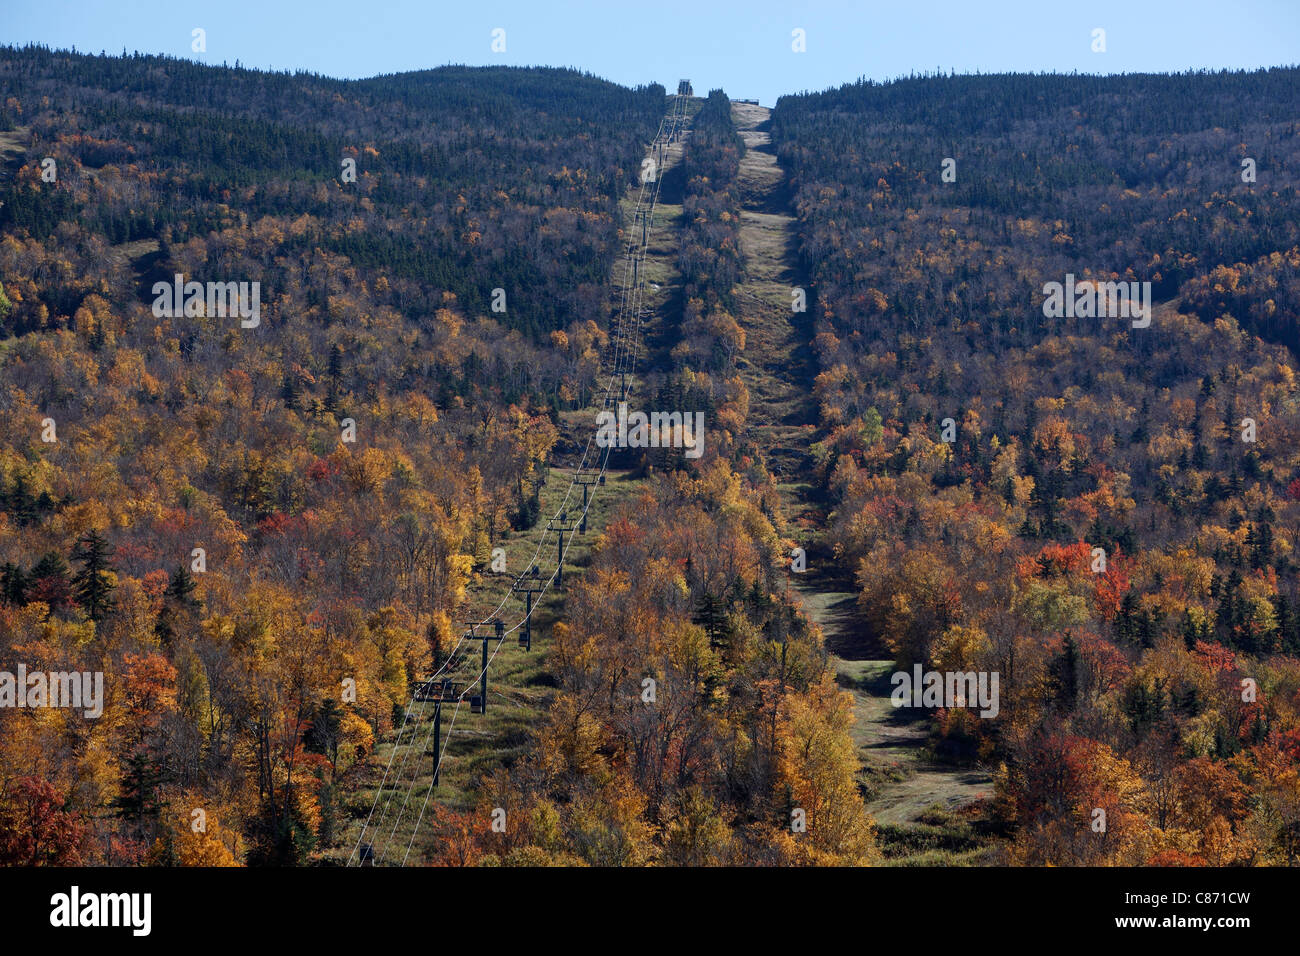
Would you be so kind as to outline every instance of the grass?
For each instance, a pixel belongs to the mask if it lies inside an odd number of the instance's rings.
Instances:
[[[818,411],[809,391],[817,367],[810,347],[808,319],[791,311],[791,288],[801,283],[793,267],[793,221],[785,202],[788,197],[764,124],[770,112],[762,107],[733,105],[733,119],[750,147],[742,161],[736,189],[742,201],[740,235],[746,273],[736,288],[737,316],[748,338],[737,368],[751,395],[748,435],[764,456],[781,492],[783,530],[808,551],[809,571],[794,578],[806,612],[823,630],[839,685],[853,694],[855,719],[850,734],[862,766],[856,779],[870,812],[877,820],[883,852],[890,863],[905,865],[970,865],[988,852],[988,839],[951,811],[991,792],[988,776],[974,770],[935,765],[927,749],[930,726],[925,714],[895,709],[890,703],[892,662],[860,616],[851,569],[837,563],[826,542],[826,507],[810,477]]]
[[[941,807],[935,806],[925,810],[911,825],[880,824],[877,828],[877,843],[888,865],[903,866],[967,866],[988,865],[992,849],[989,839],[977,824]]]
[[[386,864],[399,864],[410,844],[410,863],[423,862],[431,856],[434,838],[429,816],[441,805],[463,811],[473,809],[478,801],[477,783],[484,775],[527,754],[533,746],[532,729],[544,718],[556,685],[546,666],[549,630],[562,611],[564,594],[552,588],[534,611],[531,653],[518,644],[517,634],[508,635],[490,666],[487,714],[472,714],[467,694],[457,713],[454,703],[443,706],[442,730],[445,749],[438,788],[430,792],[434,759],[431,735],[434,704],[416,705],[395,758],[393,733],[377,746],[361,786],[349,793],[344,810],[346,818],[337,847],[324,855],[337,863],[349,857],[378,792],[380,799],[367,838]],[[523,572],[543,535],[548,517],[564,502],[573,469],[553,468],[540,496],[543,517],[534,527],[503,537],[509,574],[483,574],[473,583],[468,604],[478,614],[492,610],[508,592],[515,573]],[[592,546],[616,509],[645,483],[622,472],[609,472],[606,485],[597,487],[589,509],[587,534],[574,537],[563,566],[566,579],[588,564]],[[480,643],[474,640],[467,659],[459,669],[461,684],[480,670]],[[502,611],[508,627],[523,616],[523,597],[514,596]],[[544,578],[554,569],[554,533],[544,546],[541,567]],[[575,487],[567,502],[572,517],[581,511],[581,489]],[[387,785],[379,787],[391,757],[393,762]],[[497,647],[494,639],[489,642],[489,657]]]
[[[557,685],[546,666],[549,629],[563,612],[563,591],[552,587],[534,610],[531,653],[520,646],[516,634],[509,635],[490,664],[487,713],[471,714],[467,696],[457,712],[454,704],[443,706],[442,729],[445,748],[438,787],[431,791],[435,756],[430,735],[433,704],[416,705],[399,748],[392,733],[378,744],[360,782],[348,795],[338,848],[324,855],[334,863],[347,859],[379,794],[372,827],[365,836],[385,864],[401,863],[409,844],[411,863],[430,859],[435,838],[427,819],[440,805],[464,811],[476,806],[478,785],[483,776],[524,756],[534,744],[533,730],[544,718]],[[523,616],[523,595],[509,596],[513,576],[526,571],[536,553],[543,581],[555,570],[556,534],[543,541],[549,517],[563,507],[571,519],[581,516],[582,488],[569,485],[574,468],[552,467],[540,494],[540,519],[532,528],[506,533],[495,544],[506,551],[507,574],[480,574],[471,585],[462,620],[482,619],[508,597],[503,614],[508,627]],[[646,255],[642,262],[644,325],[640,350],[644,356],[648,339],[663,335],[664,316],[676,291],[676,240],[682,206],[661,201],[656,205]],[[576,534],[566,552],[562,571],[566,580],[588,564],[592,546],[618,507],[645,484],[627,472],[610,470],[605,485],[592,487],[586,534]],[[561,415],[562,435],[583,445],[595,422],[593,409]],[[633,275],[620,256],[612,276],[612,297],[616,304]],[[629,191],[620,204],[625,230],[640,229],[633,219],[639,187]],[[457,671],[467,680],[481,670],[481,644],[474,640],[469,657]],[[683,143],[669,145],[659,176],[669,176],[681,160]],[[688,103],[688,115],[698,112],[700,100]],[[391,757],[393,765],[386,785],[382,781]],[[488,652],[491,658],[497,641],[491,640]]]
[[[973,865],[987,860],[992,842],[979,823],[954,809],[991,790],[982,774],[932,766],[924,750],[929,725],[922,715],[898,712],[888,702],[893,665],[867,634],[857,614],[851,575],[830,563],[819,529],[826,524],[807,465],[817,412],[806,391],[812,365],[804,328],[795,324],[789,312],[789,216],[752,208],[742,216],[741,239],[750,258],[747,279],[737,287],[742,306],[737,315],[750,337],[739,368],[752,393],[750,433],[774,464],[783,500],[782,521],[819,562],[796,581],[808,612],[826,633],[838,679],[854,696],[855,716],[852,738],[863,765],[857,781],[878,824],[880,849],[889,865]],[[429,793],[434,756],[426,743],[431,705],[413,722],[419,743],[401,748],[375,818],[389,805],[384,825],[369,835],[389,863],[400,862],[410,843],[412,862],[430,858],[434,838],[427,814],[417,833],[415,823],[427,796],[430,807],[474,808],[481,776],[524,756],[533,744],[532,730],[544,717],[555,691],[546,663],[547,632],[563,610],[562,594],[551,592],[536,611],[532,654],[509,637],[490,667],[488,713],[476,716],[462,703],[451,736],[451,706],[444,713],[444,738],[448,742],[439,788]],[[675,254],[682,206],[660,202],[641,275],[647,281],[645,347],[665,352],[672,345],[674,297],[680,293]],[[485,615],[507,594],[513,575],[523,571],[568,487],[571,469],[554,468],[541,495],[541,520],[535,527],[504,536],[509,575],[485,575],[474,581],[469,608]],[[565,560],[566,577],[586,566],[591,545],[619,503],[636,493],[642,482],[625,473],[612,473],[592,504],[587,535],[577,537]],[[394,744],[391,734],[377,749],[362,787],[351,794],[338,857],[347,857],[374,800]],[[754,152],[742,169],[749,195],[765,202],[773,190],[771,157]],[[575,438],[588,433],[590,411],[564,415],[564,433]],[[555,560],[553,535],[543,555],[542,574],[549,575]],[[479,670],[477,646],[462,670],[469,677]],[[661,174],[668,175],[682,153],[676,143]],[[616,296],[629,279],[618,266],[613,277]],[[571,516],[581,508],[581,491],[577,488],[568,503]],[[517,621],[522,601],[514,597],[508,622]],[[623,200],[626,228],[635,201]]]
[[[28,147],[30,140],[30,127],[17,127],[11,130],[0,132],[0,164],[6,162],[24,152]]]

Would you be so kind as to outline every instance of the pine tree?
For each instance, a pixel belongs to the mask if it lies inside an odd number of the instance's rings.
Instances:
[[[283,377],[281,389],[281,396],[287,409],[294,410],[298,408],[300,397],[300,386],[296,377],[290,372],[286,372]]]
[[[33,568],[28,579],[30,599],[47,602],[52,610],[65,606],[71,599],[69,588],[69,567],[60,553],[52,551],[46,553]]]
[[[303,746],[309,752],[324,755],[329,759],[332,766],[337,766],[338,751],[341,740],[341,719],[342,713],[334,700],[326,696],[309,714],[309,725],[303,736]]]
[[[192,596],[197,588],[197,582],[182,562],[171,577],[163,596],[187,607],[198,608],[200,601]]]
[[[1140,609],[1140,605],[1136,594],[1131,590],[1125,593],[1115,620],[1116,637],[1122,644],[1137,644],[1140,639],[1140,627],[1138,620]]]
[[[25,606],[27,602],[27,591],[29,582],[21,567],[11,562],[6,562],[0,569],[0,601],[10,606]]]
[[[340,387],[340,380],[342,372],[343,348],[336,342],[331,348],[328,363],[328,376],[329,382],[324,407],[328,412],[333,413],[337,412]]]
[[[1289,655],[1295,655],[1300,652],[1300,617],[1292,609],[1290,603],[1284,594],[1279,593],[1272,601],[1277,619],[1278,639],[1282,652]]]
[[[166,781],[166,774],[156,760],[145,751],[137,751],[126,758],[122,779],[122,792],[113,802],[118,815],[130,821],[143,831],[148,824],[156,822],[161,808],[160,788]]]
[[[36,500],[29,490],[25,477],[20,474],[15,477],[13,485],[5,496],[5,504],[8,511],[13,514],[18,525],[23,528],[34,522],[38,518]]]
[[[80,538],[72,553],[72,559],[82,563],[82,568],[72,577],[73,590],[77,600],[92,621],[99,623],[114,608],[112,593],[115,587],[113,580],[113,568],[109,561],[113,550],[106,540],[92,529]]]
[[[154,627],[154,633],[162,647],[170,651],[173,646],[173,641],[175,634],[174,622],[175,614],[170,606],[165,603],[160,609]]]
[[[1064,639],[1062,654],[1053,660],[1050,667],[1057,702],[1068,712],[1073,712],[1077,704],[1078,692],[1078,678],[1080,662],[1077,643],[1072,635],[1067,634]]]

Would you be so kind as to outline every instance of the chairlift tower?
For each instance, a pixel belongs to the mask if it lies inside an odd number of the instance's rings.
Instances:
[[[482,622],[465,622],[469,629],[468,638],[481,640],[481,664],[479,693],[470,697],[471,713],[485,714],[488,688],[488,642],[494,639],[500,641],[504,639],[504,623],[498,616]],[[477,634],[476,627],[493,625],[493,634]]]
[[[557,588],[563,587],[564,536],[566,532],[573,532],[577,526],[577,522],[568,519],[567,512],[560,512],[559,516],[549,519],[547,531],[558,531],[557,544],[557,566],[555,579]]]
[[[534,564],[530,570],[518,576],[512,585],[511,592],[524,594],[526,603],[526,613],[523,620],[523,626],[519,638],[519,643],[527,650],[531,650],[531,617],[534,605],[534,594],[542,594],[545,590],[545,586],[540,577],[540,569]]]
[[[574,482],[582,487],[583,497],[583,508],[578,527],[579,533],[585,533],[587,526],[587,515],[589,499],[589,487],[605,484],[604,468],[597,474],[584,474],[580,473],[575,476]]]
[[[432,780],[432,786],[437,787],[440,780],[441,748],[441,708],[444,701],[455,701],[458,697],[458,687],[448,678],[427,681],[418,688],[415,700],[432,702],[434,706],[432,737],[433,743],[432,757],[434,762]]]

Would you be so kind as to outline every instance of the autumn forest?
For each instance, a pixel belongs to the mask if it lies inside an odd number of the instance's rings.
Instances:
[[[574,69],[454,66],[350,81],[139,54],[108,55],[0,46],[0,673],[102,674],[102,711],[18,703],[28,689],[0,686],[0,863],[9,866],[1291,866],[1300,862],[1300,81],[1296,68],[1171,74],[914,76],[781,97],[772,110],[716,90],[619,85]],[[597,447],[595,413],[618,405],[701,419],[699,454],[682,452],[683,422],[647,430],[663,441]],[[1148,319],[1044,312],[1045,284],[1149,289]],[[159,287],[256,282],[258,311],[159,304]],[[979,698],[894,690],[928,673],[970,678]]]

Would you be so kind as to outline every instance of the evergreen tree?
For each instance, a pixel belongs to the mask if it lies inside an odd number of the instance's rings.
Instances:
[[[72,597],[69,581],[69,567],[60,553],[52,551],[46,553],[33,568],[29,578],[29,600],[43,601],[50,605],[51,610],[57,610],[67,605]]]
[[[303,737],[303,745],[308,752],[324,755],[329,759],[332,766],[337,764],[338,750],[341,739],[341,710],[333,699],[326,697],[309,712],[309,726]]]
[[[11,562],[6,562],[0,569],[0,601],[12,606],[25,606],[27,602],[27,593],[29,582],[21,567]]]
[[[82,567],[72,578],[73,590],[77,600],[90,619],[99,624],[115,605],[111,594],[115,588],[112,565],[108,561],[114,551],[105,539],[92,529],[80,538],[72,553],[72,559],[81,563]]]
[[[1055,699],[1059,705],[1068,713],[1074,711],[1077,705],[1080,659],[1077,643],[1072,634],[1067,634],[1064,639],[1062,652],[1052,662],[1049,669],[1051,675]]]
[[[197,588],[197,582],[187,568],[182,562],[171,576],[167,587],[164,593],[164,597],[186,607],[199,608],[200,601],[192,596]]]
[[[122,791],[113,803],[118,815],[131,822],[141,832],[147,832],[151,825],[156,823],[162,806],[160,790],[166,782],[166,774],[155,758],[144,750],[137,750],[126,759],[122,777]]]

